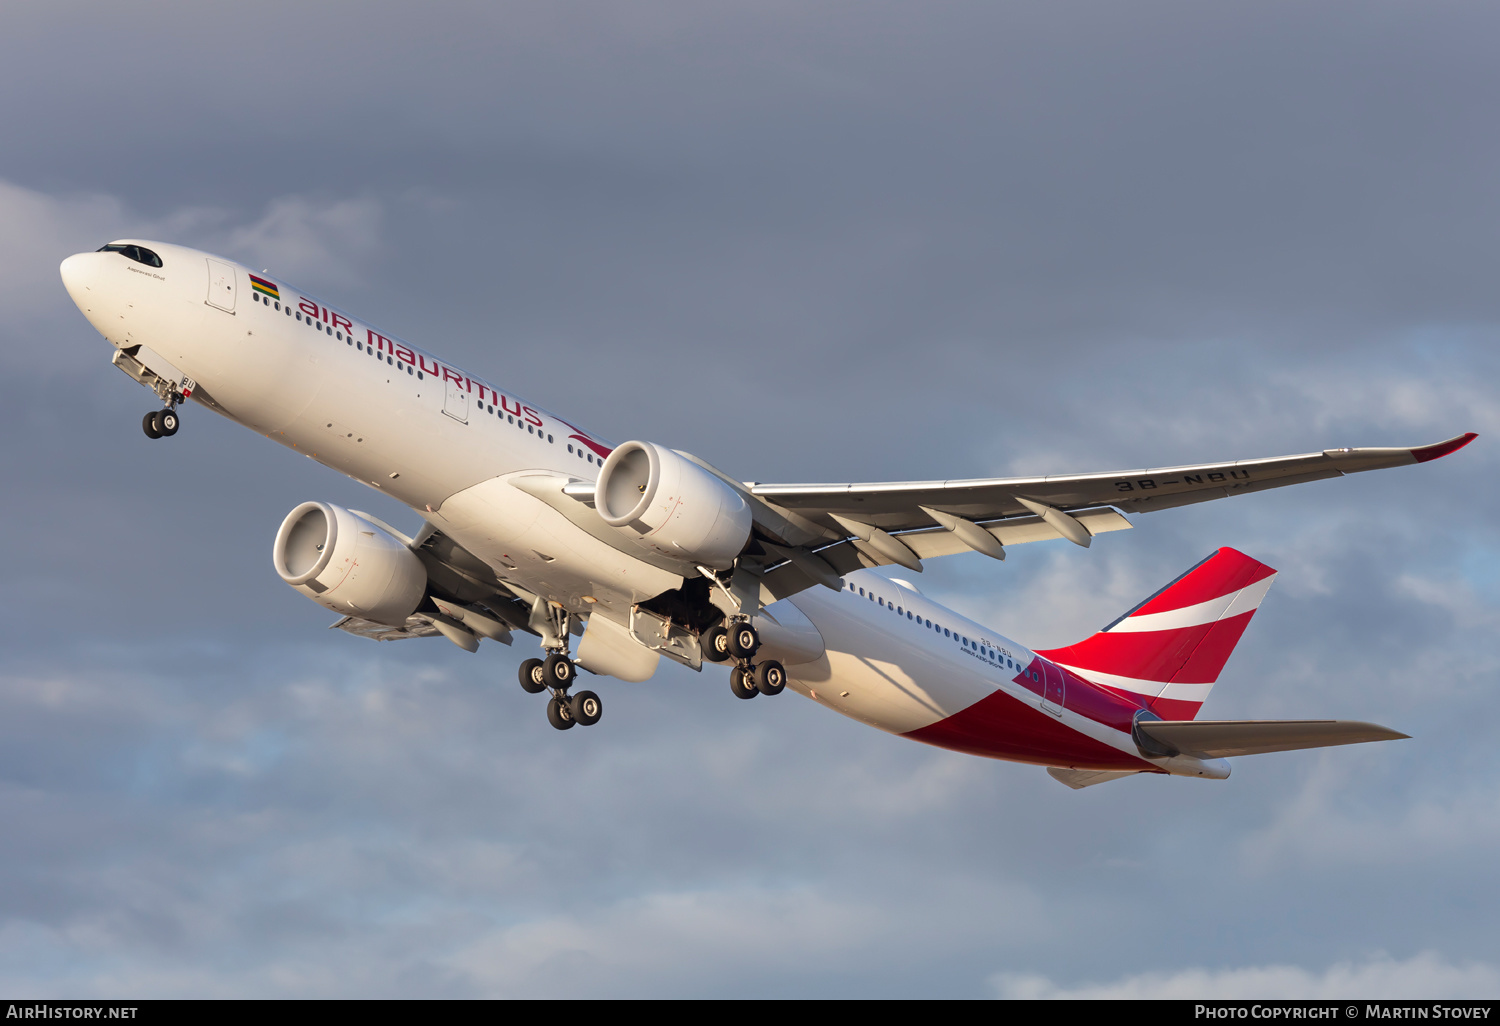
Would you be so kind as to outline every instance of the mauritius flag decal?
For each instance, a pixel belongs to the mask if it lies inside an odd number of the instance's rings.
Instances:
[[[271,282],[251,274],[249,276],[254,290],[275,300],[279,300],[279,291],[277,286]]]

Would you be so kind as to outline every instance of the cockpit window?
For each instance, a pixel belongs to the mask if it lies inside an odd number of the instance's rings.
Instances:
[[[99,252],[117,252],[133,260],[149,266],[159,268],[163,266],[162,261],[158,254],[146,248],[137,245],[129,244],[111,243],[100,248]]]

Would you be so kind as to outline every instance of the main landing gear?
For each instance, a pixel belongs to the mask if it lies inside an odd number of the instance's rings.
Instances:
[[[730,672],[730,690],[738,698],[748,700],[759,694],[777,695],[786,687],[786,671],[778,660],[769,659],[757,664],[751,661],[761,645],[758,631],[746,620],[733,620],[726,624],[717,625],[704,632],[700,642],[704,658],[717,663],[732,659],[735,663]]]
[[[576,725],[590,726],[598,722],[602,714],[602,704],[598,696],[591,691],[582,691],[570,696],[567,691],[576,678],[577,668],[565,652],[555,651],[548,654],[545,659],[530,659],[523,661],[519,669],[519,682],[527,693],[538,694],[548,691],[552,694],[547,707],[548,720],[557,730],[566,730]]]

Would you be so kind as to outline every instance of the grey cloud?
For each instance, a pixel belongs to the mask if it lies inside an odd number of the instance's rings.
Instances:
[[[998,996],[1030,999],[1139,1000],[1252,1000],[1270,994],[1296,999],[1417,999],[1439,994],[1449,998],[1486,998],[1500,983],[1500,972],[1492,965],[1476,962],[1453,963],[1430,951],[1405,959],[1377,956],[1361,963],[1339,962],[1318,973],[1297,966],[1277,965],[1222,969],[1192,969],[1174,973],[1149,973],[1105,983],[1060,987],[1041,974],[999,974],[992,981]]]

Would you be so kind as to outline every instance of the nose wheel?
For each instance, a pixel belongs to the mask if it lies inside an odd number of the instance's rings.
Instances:
[[[149,438],[156,439],[175,435],[179,429],[180,421],[175,409],[167,408],[149,412],[143,417],[142,424],[143,431]]]
[[[157,378],[152,388],[164,404],[164,408],[149,412],[143,417],[142,424],[143,432],[151,439],[174,436],[179,429],[180,419],[176,411],[179,405],[186,402],[196,388],[196,384],[191,378],[185,377],[178,383]]]

